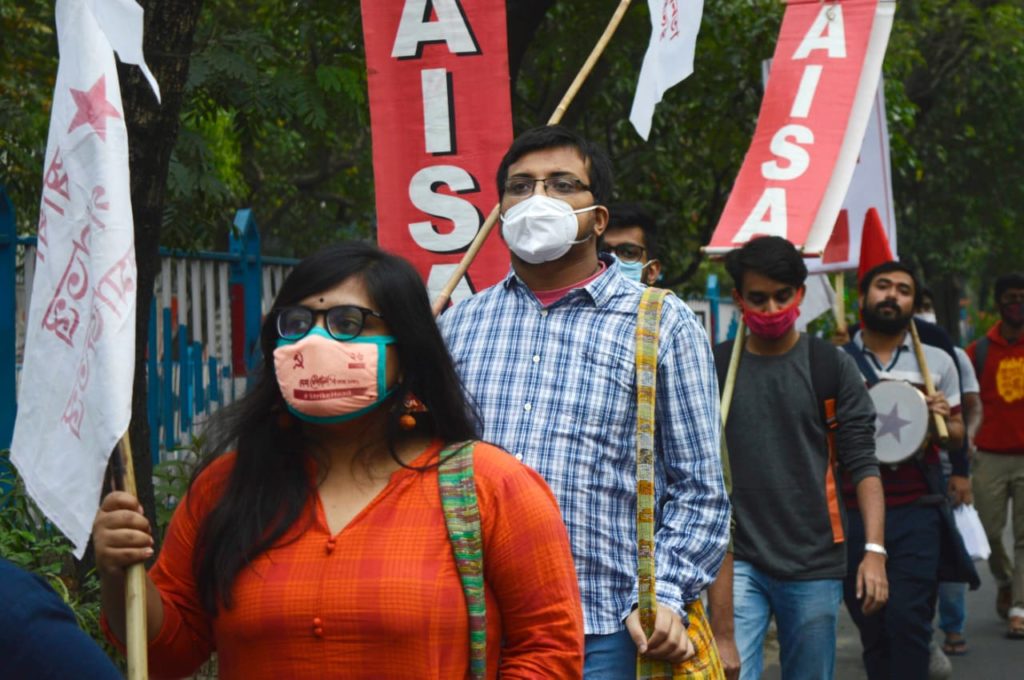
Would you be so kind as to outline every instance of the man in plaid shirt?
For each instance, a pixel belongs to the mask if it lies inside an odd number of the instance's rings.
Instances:
[[[553,126],[531,130],[515,140],[499,166],[497,181],[501,203],[502,235],[511,252],[512,270],[502,282],[455,306],[441,317],[440,324],[459,372],[482,417],[485,439],[499,444],[542,475],[557,496],[569,533],[582,597],[586,631],[586,678],[623,678],[634,674],[637,651],[650,657],[677,662],[693,654],[683,607],[713,580],[721,564],[727,542],[729,507],[723,484],[718,448],[720,423],[716,374],[708,339],[691,310],[674,296],[667,297],[662,314],[658,357],[656,463],[657,621],[651,636],[643,634],[637,613],[635,328],[642,285],[624,277],[612,255],[598,254],[597,241],[606,227],[613,182],[609,160],[598,147],[563,127]]]

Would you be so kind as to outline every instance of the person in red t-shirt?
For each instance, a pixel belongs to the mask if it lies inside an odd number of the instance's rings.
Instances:
[[[999,585],[996,608],[1001,617],[1009,619],[1008,638],[1024,639],[1024,340],[1024,274],[1016,273],[998,277],[995,286],[995,296],[1001,319],[983,338],[971,344],[967,350],[978,372],[984,416],[977,438],[973,464],[975,503],[992,549],[989,565]],[[1012,527],[1016,549],[1013,561],[1003,547],[1002,536],[1007,518],[1008,499],[1013,499]]]

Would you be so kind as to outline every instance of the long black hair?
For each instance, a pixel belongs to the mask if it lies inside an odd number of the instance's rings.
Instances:
[[[205,434],[212,454],[197,469],[192,483],[217,456],[234,447],[236,459],[219,499],[200,525],[192,567],[203,607],[214,616],[219,606],[231,607],[232,587],[239,572],[253,559],[280,542],[297,521],[314,519],[305,511],[316,488],[308,478],[308,455],[319,461],[321,476],[326,471],[302,428],[288,413],[274,373],[273,354],[277,342],[276,317],[279,309],[328,290],[353,277],[361,278],[371,299],[389,327],[404,377],[388,403],[401,404],[407,394],[414,393],[429,411],[417,417],[419,431],[448,442],[477,438],[478,420],[466,398],[445,345],[434,320],[422,279],[407,261],[367,243],[352,242],[331,246],[301,261],[286,279],[263,323],[260,338],[261,359],[252,388],[243,399],[215,414]],[[391,408],[386,423],[386,445],[391,456],[400,462],[395,448],[404,431],[399,426],[400,410]]]

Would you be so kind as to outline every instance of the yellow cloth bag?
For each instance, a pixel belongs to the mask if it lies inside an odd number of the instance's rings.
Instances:
[[[658,340],[662,303],[669,290],[647,288],[641,297],[636,332],[637,415],[637,526],[638,602],[641,625],[648,636],[653,631],[657,605],[656,598],[654,524],[654,464],[655,410]],[[637,680],[724,680],[724,671],[703,605],[699,599],[686,605],[689,624],[687,632],[697,651],[692,658],[675,665],[637,655]]]

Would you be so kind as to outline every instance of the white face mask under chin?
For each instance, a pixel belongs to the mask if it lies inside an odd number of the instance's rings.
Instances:
[[[597,209],[597,205],[575,210],[565,201],[537,194],[513,206],[502,215],[502,233],[511,252],[524,261],[533,264],[553,261],[559,259],[575,244],[589,240],[593,234],[577,240],[578,225],[577,214]]]

